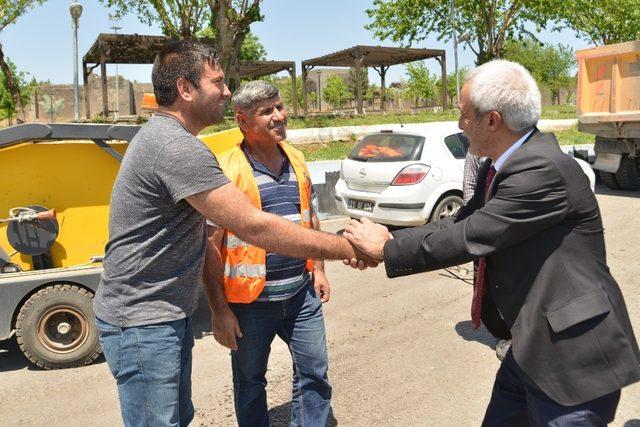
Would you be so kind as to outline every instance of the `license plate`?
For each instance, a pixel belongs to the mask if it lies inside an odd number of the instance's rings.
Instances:
[[[372,201],[353,199],[347,199],[347,207],[351,209],[361,210],[364,211],[368,212],[372,212],[374,207],[375,203]]]

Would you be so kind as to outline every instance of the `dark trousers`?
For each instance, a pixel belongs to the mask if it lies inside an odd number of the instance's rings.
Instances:
[[[615,414],[620,398],[620,390],[576,406],[564,406],[554,401],[528,380],[516,363],[510,349],[497,374],[491,398],[482,425],[487,427],[500,426],[551,426],[555,427],[576,426],[584,427],[597,426],[605,426],[614,419]]]

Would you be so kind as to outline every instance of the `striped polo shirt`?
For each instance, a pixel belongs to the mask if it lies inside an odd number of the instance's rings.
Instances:
[[[258,161],[248,152],[245,142],[242,142],[241,147],[251,166],[259,191],[263,211],[277,215],[296,223],[301,223],[300,208],[300,196],[297,179],[293,167],[280,147],[283,159],[281,173],[278,177],[264,165]],[[290,298],[307,285],[310,280],[310,275],[305,269],[306,259],[295,258],[267,252],[266,259],[266,285],[255,301],[282,301]],[[315,191],[312,186],[312,206],[317,204]]]

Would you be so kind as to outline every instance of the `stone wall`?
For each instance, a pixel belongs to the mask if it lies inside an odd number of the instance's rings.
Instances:
[[[73,88],[71,84],[46,84],[36,87],[26,111],[27,121],[44,123],[55,122],[71,122],[74,118],[74,111]],[[143,92],[153,92],[152,83],[131,82],[118,75],[119,111],[119,116],[134,116],[139,115]],[[102,114],[102,90],[100,77],[92,74],[89,78],[89,91],[90,119]],[[109,116],[113,118],[113,113],[116,109],[116,77],[112,76],[107,78],[107,84],[109,111]],[[63,109],[58,113],[53,115],[53,121],[50,113],[47,113],[42,103],[44,95],[51,95],[54,100],[63,99]],[[84,86],[81,84],[79,88],[79,115],[82,120],[86,117]]]

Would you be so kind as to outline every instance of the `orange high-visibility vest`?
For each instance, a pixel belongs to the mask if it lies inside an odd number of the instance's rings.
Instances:
[[[266,250],[246,243],[230,231],[226,230],[223,238],[221,255],[224,263],[224,280],[225,290],[228,302],[239,303],[249,303],[255,300],[263,290],[266,280]],[[252,169],[239,144],[219,159],[220,166],[225,174],[241,191],[247,195],[252,205],[258,209],[262,209],[259,191]],[[309,173],[302,153],[287,143],[283,142],[278,144],[283,150],[292,166],[296,176],[299,188],[301,216],[301,225],[308,228],[312,228],[311,215],[311,183]],[[306,268],[310,271],[314,271],[314,263],[312,259],[307,259]]]

